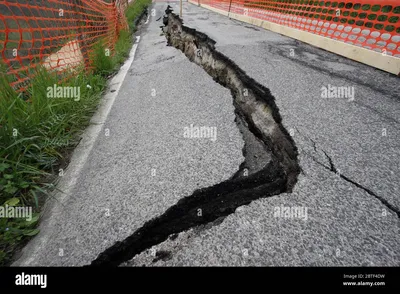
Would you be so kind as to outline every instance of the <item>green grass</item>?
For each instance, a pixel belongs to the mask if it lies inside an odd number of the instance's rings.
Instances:
[[[115,45],[115,55],[113,56],[114,60],[113,62],[118,65],[122,64],[125,59],[129,56],[129,52],[131,48],[133,40],[132,35],[129,31],[123,30],[124,31],[120,31],[120,35],[118,40]]]
[[[39,232],[33,228],[39,219],[40,205],[53,189],[53,182],[57,177],[58,170],[66,160],[66,156],[78,141],[80,131],[88,125],[90,119],[96,108],[106,81],[100,74],[86,74],[82,73],[64,83],[59,83],[60,76],[38,68],[35,77],[31,82],[26,93],[18,94],[9,85],[7,76],[0,77],[0,205],[11,204],[15,205],[32,207],[35,214],[34,220],[29,222],[22,219],[0,218],[0,265],[6,264],[11,260],[12,254],[19,244]],[[80,92],[79,100],[68,98],[47,98],[47,89],[55,84],[61,86],[73,86],[79,88]]]
[[[95,69],[94,70],[99,73],[103,76],[106,76],[110,74],[113,70],[115,65],[113,62],[113,58],[111,57],[111,53],[109,49],[105,47],[104,42],[105,41],[101,40],[93,47],[93,51],[90,58]]]
[[[106,77],[117,70],[118,68],[124,61],[129,54],[130,49],[132,45],[133,40],[132,35],[129,31],[125,30],[121,30],[117,41],[114,48],[114,52],[112,52],[106,48],[102,39],[94,45],[91,57],[95,72],[99,73],[102,76]]]
[[[106,85],[106,77],[116,71],[128,55],[133,42],[132,34],[135,30],[134,21],[151,2],[151,0],[138,0],[128,7],[126,14],[131,31],[121,31],[113,51],[108,53],[102,40],[96,44],[90,58],[93,71],[89,72],[80,71],[77,75],[65,81],[64,76],[54,72],[49,72],[40,67],[31,72],[32,78],[26,91],[18,94],[9,84],[15,79],[7,73],[5,66],[0,64],[0,205],[33,207],[33,216],[31,220],[0,217],[0,266],[8,265],[12,260],[13,254],[33,236],[40,232],[35,228],[40,220],[40,209],[46,198],[52,195],[60,168],[65,168],[72,150],[79,141],[80,135],[87,125],[96,109],[102,93]],[[49,98],[49,88],[55,85],[66,87],[78,87],[80,95],[79,99],[67,98]]]
[[[136,28],[135,27],[134,22],[146,8],[150,5],[152,1],[150,0],[136,0],[133,4],[128,7],[125,14],[129,24],[130,28],[131,31],[135,31]]]

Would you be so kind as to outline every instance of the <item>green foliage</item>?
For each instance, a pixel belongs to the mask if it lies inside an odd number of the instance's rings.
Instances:
[[[40,199],[50,195],[51,191],[54,187],[52,182],[60,164],[65,156],[79,140],[79,134],[88,124],[91,117],[95,110],[102,92],[105,86],[105,79],[99,75],[89,75],[81,73],[65,82],[59,82],[65,77],[55,73],[48,72],[42,68],[38,68],[25,93],[18,93],[11,88],[8,75],[0,73],[0,133],[0,205],[10,205],[30,206],[39,211]],[[37,232],[34,228],[36,222],[29,222],[19,219],[0,218],[0,266],[8,263],[14,250]],[[71,86],[80,88],[80,97],[79,101],[69,98],[54,98],[48,97],[48,88],[55,85],[67,87]]]
[[[137,0],[127,8],[125,14],[131,31],[134,32],[135,30],[135,26],[134,22],[146,8],[150,5],[152,1],[150,0]]]
[[[129,55],[129,52],[132,45],[132,35],[129,31],[125,30],[121,30],[117,42],[116,42],[112,51],[106,47],[105,43],[102,39],[96,43],[91,54],[90,58],[94,68],[94,72],[104,77],[106,77],[117,70],[118,68],[124,61]]]
[[[35,228],[38,222],[40,216],[39,213],[33,213],[31,219],[29,220],[22,218],[0,218],[0,266],[4,266],[11,261],[12,254],[14,250],[20,246],[21,242],[23,242],[26,238],[34,236],[39,233],[39,230]]]
[[[91,54],[90,58],[92,63],[94,67],[94,72],[99,74],[102,76],[108,76],[113,70],[115,66],[113,62],[112,54],[110,51],[110,49],[106,48],[106,47],[103,40],[98,41],[93,48],[93,52]]]
[[[118,40],[115,45],[115,53],[113,62],[118,66],[118,65],[122,64],[125,59],[129,56],[129,54],[132,44],[132,35],[129,31],[125,30],[121,30],[123,31],[120,31],[120,35]]]
[[[46,197],[50,197],[54,187],[54,181],[61,164],[79,141],[79,135],[88,124],[97,107],[101,94],[105,88],[107,77],[117,70],[119,66],[129,54],[132,43],[132,33],[134,29],[134,21],[151,2],[151,0],[136,0],[126,11],[127,17],[130,24],[130,31],[121,30],[113,52],[106,52],[105,42],[101,40],[96,43],[90,57],[94,70],[90,73],[81,72],[72,78],[65,73],[50,72],[41,67],[34,68],[29,71],[29,76],[33,76],[26,91],[22,93],[16,92],[9,84],[16,79],[12,75],[8,74],[5,66],[0,63],[0,207],[11,206],[32,207],[35,211],[31,220],[16,218],[0,218],[0,267],[10,263],[13,253],[39,231],[35,228],[40,217],[39,213],[41,204]],[[54,98],[49,95],[49,89],[55,87],[77,87],[80,92],[79,99],[63,98]]]

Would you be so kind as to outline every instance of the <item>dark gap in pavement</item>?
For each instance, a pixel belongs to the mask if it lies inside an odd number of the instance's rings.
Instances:
[[[123,241],[119,241],[104,251],[92,262],[90,266],[116,266],[131,259],[136,255],[168,239],[168,237],[201,225],[210,223],[233,213],[240,206],[249,204],[254,200],[292,191],[300,171],[297,158],[298,154],[296,145],[286,129],[282,126],[279,111],[269,90],[249,77],[234,62],[215,50],[215,42],[203,34],[182,25],[182,21],[168,7],[163,21],[165,25],[163,30],[167,37],[168,43],[183,51],[188,58],[202,67],[214,80],[230,90],[234,99],[236,121],[245,141],[243,153],[246,159],[241,168],[231,179],[209,187],[196,190],[193,194],[181,199],[174,205],[167,209],[165,213],[147,222]],[[261,164],[249,161],[249,157],[268,151],[272,152],[271,157],[265,156],[259,159],[268,161]],[[248,146],[262,143],[264,150],[259,145],[253,149]],[[243,173],[244,168],[250,169],[248,175]],[[196,50],[199,48],[203,51],[199,56]]]

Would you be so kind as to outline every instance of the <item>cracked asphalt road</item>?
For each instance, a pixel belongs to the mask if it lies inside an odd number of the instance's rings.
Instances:
[[[400,206],[398,177],[400,148],[398,139],[400,111],[398,79],[393,76],[280,35],[233,20],[188,3],[184,3],[184,24],[206,34],[216,41],[216,48],[232,60],[250,76],[271,90],[286,128],[292,135],[298,148],[302,171],[293,192],[256,200],[223,219],[183,232],[139,255],[123,265],[134,266],[211,266],[215,265],[300,266],[320,265],[325,266],[400,266],[400,222],[396,213],[366,190],[370,190],[399,211]],[[73,190],[73,194],[62,203],[69,209],[59,209],[41,224],[41,233],[28,244],[16,265],[87,265],[103,250],[130,235],[147,221],[159,215],[183,197],[189,195],[196,189],[213,185],[231,177],[244,159],[242,153],[243,139],[234,121],[234,109],[230,92],[215,82],[198,66],[192,63],[177,49],[168,47],[159,27],[163,23],[155,21],[164,13],[167,3],[153,3],[156,14],[143,29],[136,57],[123,83],[103,130],[109,129],[110,136],[100,134]],[[183,138],[183,128],[192,124],[218,127],[218,139],[214,142],[207,140],[188,140]],[[330,85],[355,87],[355,101],[321,98],[321,87]],[[307,215],[300,218],[277,217],[275,210],[282,207],[307,207]],[[329,158],[340,173],[366,189],[359,188],[330,170]],[[170,3],[175,11],[179,11],[177,3]]]
[[[277,34],[233,20],[194,5],[184,5],[183,21],[185,25],[206,34],[216,41],[216,49],[231,59],[250,76],[271,90],[283,119],[283,124],[292,135],[299,150],[302,172],[292,193],[257,200],[240,208],[221,222],[195,228],[138,255],[125,265],[188,266],[222,265],[293,266],[400,266],[400,236],[398,212],[400,207],[400,181],[398,181],[400,148],[399,140],[400,90],[398,79],[394,76]],[[321,98],[321,86],[353,86],[355,93],[354,101]],[[307,218],[294,218],[276,217],[274,213],[277,207],[307,207]],[[366,189],[377,195],[391,206],[392,210],[379,199],[368,193]],[[356,183],[359,187],[339,176],[341,175]],[[336,173],[329,170],[332,164],[337,169]],[[163,252],[163,258],[157,258],[157,252]],[[177,11],[177,5],[169,4]]]
[[[165,12],[159,7],[155,16],[151,16],[148,24],[143,26],[136,56],[123,82],[116,99],[90,154],[68,196],[58,203],[49,217],[41,223],[41,232],[25,248],[22,255],[14,265],[29,266],[78,266],[89,264],[100,252],[131,234],[149,220],[161,214],[180,199],[192,193],[196,189],[207,187],[228,179],[237,171],[244,158],[242,152],[244,143],[241,134],[234,121],[235,115],[230,92],[217,84],[200,68],[192,63],[176,49],[166,46],[167,42],[160,29],[161,21],[155,21]],[[216,141],[211,138],[184,138],[184,132],[192,123],[194,127],[216,127]]]

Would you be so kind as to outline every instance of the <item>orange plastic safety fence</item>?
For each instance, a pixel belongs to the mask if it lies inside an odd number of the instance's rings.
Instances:
[[[232,13],[240,14],[294,28],[355,45],[396,57],[400,57],[400,0],[350,0],[334,1],[306,0],[190,0],[190,2],[208,5]]]
[[[1,60],[7,67],[7,74],[12,75],[15,80],[11,85],[19,91],[24,89],[34,74],[34,69],[39,63],[49,70],[54,70],[65,73],[68,78],[76,73],[72,69],[79,65],[84,66],[88,71],[92,68],[90,56],[96,43],[100,40],[104,41],[111,55],[120,30],[128,28],[124,13],[125,9],[128,4],[128,0],[111,0],[107,2],[99,0],[8,0],[0,1],[0,48]]]

